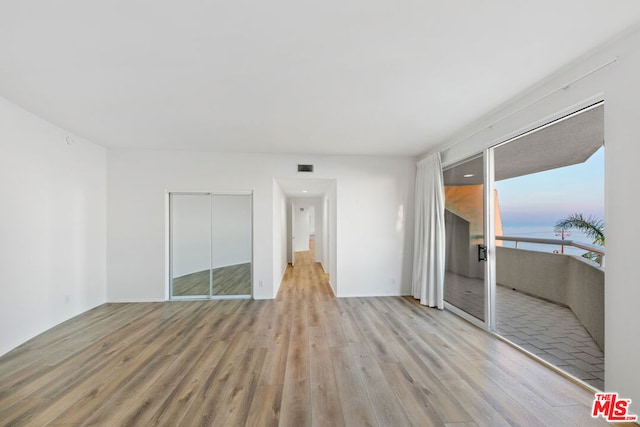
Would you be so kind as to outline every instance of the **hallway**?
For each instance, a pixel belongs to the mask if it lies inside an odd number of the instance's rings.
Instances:
[[[315,262],[315,242],[312,237],[309,241],[309,251],[296,251],[295,258],[295,266],[288,265],[282,280],[276,301],[287,299],[292,296],[301,300],[314,299],[319,297],[323,300],[333,298],[334,296],[328,281],[330,277],[324,272],[320,263]]]

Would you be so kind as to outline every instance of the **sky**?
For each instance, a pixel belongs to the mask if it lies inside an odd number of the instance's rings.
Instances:
[[[600,219],[604,219],[604,146],[584,163],[529,175],[495,182],[503,225],[506,235],[510,230],[537,229],[544,227],[552,228],[557,221],[573,213],[580,213],[587,217],[592,215]]]

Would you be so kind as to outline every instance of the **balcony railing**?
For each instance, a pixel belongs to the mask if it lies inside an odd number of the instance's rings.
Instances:
[[[604,267],[605,249],[604,247],[594,245],[570,240],[525,237],[505,236],[496,236],[496,240],[515,242],[515,248],[518,248],[518,242],[528,243],[545,244],[560,246],[570,246],[586,250],[600,255],[598,263],[602,269]]]

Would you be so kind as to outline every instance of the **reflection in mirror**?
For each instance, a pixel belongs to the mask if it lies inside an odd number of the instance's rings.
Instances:
[[[484,261],[480,261],[478,257],[478,245],[484,245],[484,207],[483,160],[480,156],[450,168],[443,173],[445,185],[446,269],[444,291],[444,298],[446,302],[482,321],[485,319],[485,306],[486,290],[484,278]]]
[[[171,226],[172,236],[172,296],[208,297],[210,293],[211,245],[211,203],[209,194],[172,194]]]
[[[213,254],[212,258],[213,276],[213,295],[251,295],[251,285],[251,199],[251,195],[213,195],[212,211],[213,215]]]

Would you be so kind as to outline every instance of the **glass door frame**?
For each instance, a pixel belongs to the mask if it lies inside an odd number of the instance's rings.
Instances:
[[[495,208],[495,178],[494,147],[484,150],[484,215],[485,243],[487,250],[487,259],[485,262],[485,287],[486,291],[485,306],[485,328],[491,332],[495,332],[496,328],[497,309],[496,302],[496,256],[495,233],[495,219],[496,215]]]
[[[495,332],[496,326],[496,268],[495,221],[495,196],[494,173],[495,169],[494,158],[494,147],[491,147],[453,164],[447,166],[443,171],[451,168],[477,157],[482,156],[483,166],[483,212],[484,244],[486,246],[487,258],[484,262],[484,290],[485,294],[484,303],[484,320],[479,319],[460,308],[444,300],[445,308],[466,320],[490,332]]]
[[[218,191],[166,191],[166,197],[168,209],[166,218],[167,220],[167,245],[166,256],[167,264],[166,275],[167,273],[166,299],[170,301],[201,300],[249,299],[253,299],[254,287],[254,274],[253,270],[254,264],[254,211],[253,191],[236,191],[232,192]],[[173,204],[175,195],[204,195],[209,196],[210,202],[210,209],[209,213],[211,219],[210,240],[211,249],[213,249],[213,199],[215,195],[228,196],[249,196],[250,224],[250,261],[251,265],[250,272],[250,293],[238,295],[213,295],[213,250],[210,251],[210,256],[209,295],[173,295],[173,262],[174,258],[173,253],[173,216],[174,208]]]

